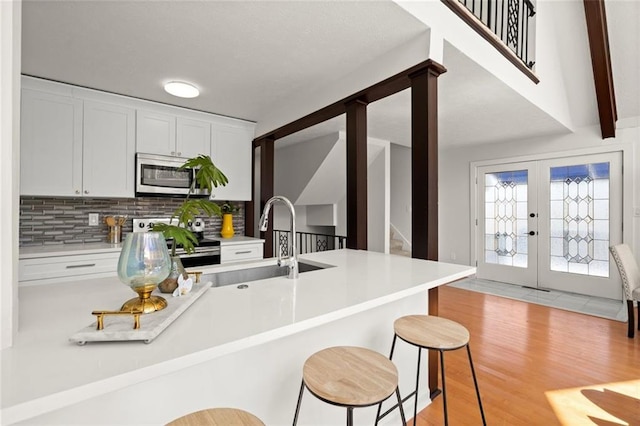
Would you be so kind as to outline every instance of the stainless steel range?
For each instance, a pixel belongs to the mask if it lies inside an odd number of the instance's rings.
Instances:
[[[198,239],[199,243],[194,254],[188,254],[179,245],[176,249],[176,253],[180,258],[185,268],[192,267],[220,264],[220,240],[204,238],[204,233],[205,225],[204,220],[197,218],[193,223],[189,223],[188,226]],[[155,223],[170,223],[170,218],[151,218],[133,219],[133,232],[147,232],[152,230]],[[168,241],[169,249],[172,243]]]

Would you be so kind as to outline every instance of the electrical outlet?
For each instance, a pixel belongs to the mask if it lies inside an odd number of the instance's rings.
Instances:
[[[455,261],[457,257],[456,252],[452,251],[450,254],[450,260]]]
[[[634,210],[634,216],[636,217],[640,217],[640,207],[635,207]]]
[[[97,213],[89,213],[89,226],[98,226],[99,218],[99,214]]]

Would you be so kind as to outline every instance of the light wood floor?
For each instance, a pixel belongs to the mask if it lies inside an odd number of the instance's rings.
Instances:
[[[461,323],[469,329],[471,336],[470,342],[488,425],[543,425],[640,425],[640,337],[637,331],[635,339],[626,338],[627,324],[446,286],[440,288],[439,315]],[[447,389],[450,425],[477,425],[481,422],[465,350],[445,353]],[[418,414],[418,426],[443,425],[442,398],[438,396],[432,404]]]

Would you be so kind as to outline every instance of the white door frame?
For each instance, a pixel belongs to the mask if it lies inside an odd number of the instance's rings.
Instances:
[[[622,219],[624,226],[622,234],[622,240],[631,247],[632,251],[637,252],[634,242],[633,213],[633,207],[628,205],[633,203],[633,195],[634,145],[611,142],[606,146],[566,151],[544,153],[496,159],[475,161],[470,162],[469,185],[470,201],[469,228],[470,247],[469,245],[471,265],[477,265],[478,258],[477,247],[477,238],[478,204],[477,169],[484,166],[551,159],[593,154],[599,154],[617,152],[622,152],[623,176],[623,193]]]

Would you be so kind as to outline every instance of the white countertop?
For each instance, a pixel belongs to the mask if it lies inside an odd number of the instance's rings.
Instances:
[[[336,250],[299,256],[301,259],[336,266],[331,268],[302,273],[299,279],[275,278],[250,282],[248,288],[241,290],[235,285],[210,289],[153,342],[147,345],[138,342],[96,343],[78,346],[67,341],[72,334],[93,322],[91,311],[95,309],[118,309],[122,302],[134,296],[130,289],[114,278],[97,279],[92,281],[20,288],[20,329],[13,347],[2,351],[2,421],[8,423],[16,422],[144,381],[151,378],[185,369],[196,364],[296,333],[422,292],[431,288],[474,274],[474,267],[419,260],[367,251]],[[243,263],[205,268],[193,268],[205,273],[247,267]],[[254,265],[274,264],[274,259],[248,263]]]
[[[63,244],[34,246],[20,247],[19,252],[19,259],[23,260],[26,259],[49,257],[79,255],[115,252],[120,252],[122,247],[122,243],[117,244],[105,243],[69,244]]]
[[[19,252],[19,259],[27,259],[48,257],[95,254],[99,253],[120,252],[123,243],[115,244],[110,243],[103,243],[71,244],[63,244],[34,246],[20,247]],[[221,245],[238,245],[254,243],[264,243],[264,239],[245,236],[236,236],[229,238],[213,237],[207,236],[211,239],[220,241]]]

